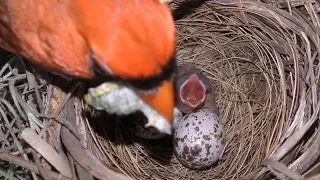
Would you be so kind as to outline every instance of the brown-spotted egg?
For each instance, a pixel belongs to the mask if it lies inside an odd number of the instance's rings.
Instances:
[[[218,116],[213,109],[206,108],[204,107],[195,112],[186,115],[176,122],[173,133],[173,141],[174,151],[176,156],[180,163],[187,167],[191,169],[198,169],[196,170],[207,169],[213,165],[219,160],[223,153],[226,144],[225,139],[225,130]]]

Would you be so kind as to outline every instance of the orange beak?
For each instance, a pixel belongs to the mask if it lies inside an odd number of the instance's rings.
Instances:
[[[174,109],[175,102],[174,91],[174,87],[173,82],[169,81],[163,81],[157,92],[148,94],[138,92],[139,97],[161,115],[168,121],[170,125],[173,123]]]

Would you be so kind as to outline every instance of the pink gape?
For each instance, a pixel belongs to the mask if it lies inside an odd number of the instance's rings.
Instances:
[[[176,106],[184,113],[189,113],[196,109],[201,108],[205,100],[206,95],[211,88],[210,87],[211,85],[209,79],[202,74],[201,75],[200,70],[199,70],[194,67],[189,65],[189,68],[185,67],[184,67],[178,70],[182,73],[179,74],[177,78],[176,85],[176,94],[177,92],[176,101]]]

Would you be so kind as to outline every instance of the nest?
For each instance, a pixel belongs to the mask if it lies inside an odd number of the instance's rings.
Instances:
[[[207,170],[191,170],[183,166],[176,158],[173,152],[172,136],[168,136],[154,140],[148,140],[135,136],[130,130],[134,122],[143,116],[137,114],[121,117],[93,110],[81,101],[86,88],[83,83],[68,83],[42,71],[31,71],[29,66],[22,64],[18,56],[13,57],[0,71],[0,83],[2,87],[0,103],[1,127],[0,134],[2,146],[0,157],[3,161],[0,170],[1,176],[11,179],[31,178],[36,179],[40,176],[44,179],[70,179],[75,176],[81,179],[126,179],[125,175],[134,179],[290,179],[320,179],[318,159],[320,155],[319,110],[319,87],[320,23],[316,1],[278,1],[266,0],[262,2],[251,0],[217,0],[209,2],[195,1],[175,1],[169,4],[174,14],[178,34],[177,49],[178,67],[191,62],[211,80],[215,91],[206,98],[214,100],[219,112],[220,118],[226,129],[227,148],[218,164]]]

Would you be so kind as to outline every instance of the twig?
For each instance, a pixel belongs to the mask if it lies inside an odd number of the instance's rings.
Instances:
[[[41,176],[46,180],[51,180],[51,178],[49,178],[46,172],[42,166],[36,152],[33,150],[32,149],[32,154],[37,167]]]
[[[34,74],[30,72],[27,70],[26,70],[27,80],[29,85],[29,89],[30,91],[33,87],[35,93],[37,102],[39,107],[39,111],[42,113],[44,113],[44,109],[42,105],[42,99],[40,95],[36,79]],[[30,69],[28,68],[27,68],[26,69]]]
[[[9,161],[7,162],[12,163],[27,169],[31,171],[40,175],[40,173],[36,165],[35,164],[18,157],[14,156],[4,153],[0,153],[0,159],[5,161]],[[71,179],[55,172],[51,171],[45,170],[49,177],[53,179],[67,180],[71,180]]]
[[[14,86],[14,81],[10,81],[9,84],[9,88],[12,95],[13,99],[15,99],[16,103],[16,106],[20,104],[26,112],[32,113],[34,115],[40,117],[51,118],[55,118],[55,116],[37,112],[37,111],[30,107],[28,105],[17,92],[15,87]],[[23,114],[21,109],[21,113],[25,116],[23,116],[26,120],[27,118],[24,113]]]
[[[63,143],[74,159],[84,168],[97,178],[102,179],[109,180],[107,179],[114,180],[114,179],[121,180],[125,180],[130,179],[123,175],[113,171],[108,168],[103,164],[92,154],[84,149],[76,138],[70,131],[70,130],[65,127],[61,127],[61,136]]]
[[[85,169],[76,162],[75,163],[75,168],[77,169],[77,173],[79,177],[79,180],[94,180],[94,177]]]
[[[37,135],[34,131],[29,128],[25,128],[27,129],[24,129],[21,135],[22,138],[42,156],[52,165],[63,175],[70,178],[72,177],[71,170],[68,162],[57,153],[50,145]]]
[[[269,166],[277,171],[282,173],[294,180],[301,180],[304,178],[299,174],[297,173],[288,169],[288,167],[287,167],[283,164],[278,162],[271,159],[266,159],[262,162],[262,166],[263,165],[268,167]]]
[[[22,156],[27,160],[29,160],[29,159],[25,153],[24,154],[23,149],[15,134],[13,133],[12,128],[10,125],[9,121],[5,114],[5,113],[1,107],[0,108],[0,112],[3,118],[8,126],[9,131],[19,151]],[[32,177],[33,175],[34,180],[37,180],[38,179],[36,175],[32,172]]]
[[[10,135],[10,131],[11,130],[7,131],[4,138],[5,138],[3,144],[2,143],[2,147],[3,149],[8,139],[9,133]],[[10,122],[10,127],[12,127],[12,126],[15,122],[15,120],[12,120],[11,124]]]
[[[69,163],[71,167],[72,175],[72,180],[78,180],[76,173],[75,164],[75,163],[72,157],[68,152],[67,154],[67,158],[68,156]]]
[[[20,104],[18,100],[17,99],[17,95],[14,89],[14,85],[15,81],[13,80],[9,82],[9,88],[12,98],[17,109],[21,117],[27,120],[27,116],[26,115],[22,110],[20,106]]]

